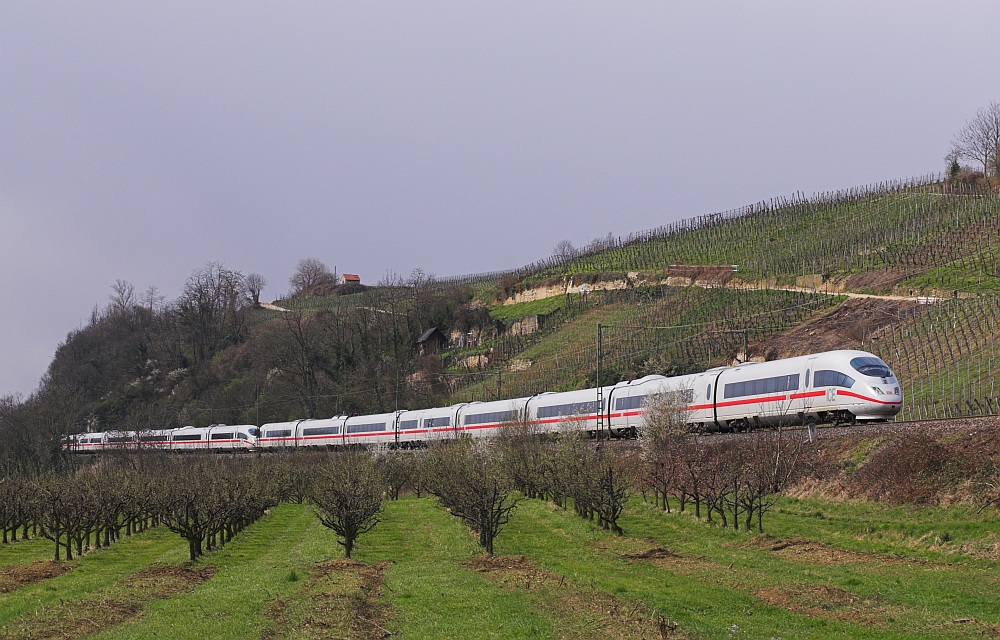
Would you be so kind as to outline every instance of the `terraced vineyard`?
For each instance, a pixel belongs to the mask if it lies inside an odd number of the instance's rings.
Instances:
[[[977,297],[956,299],[908,310],[904,322],[887,326],[870,334],[861,345],[890,362],[906,385],[906,402],[900,418],[915,419],[994,414],[1000,412],[1000,389],[996,383],[998,329],[997,320],[1000,309],[1000,298],[992,294]]]
[[[997,313],[1000,309],[1000,198],[995,194],[956,194],[931,178],[813,197],[771,201],[732,212],[690,219],[592,248],[572,260],[546,260],[510,273],[467,277],[466,282],[505,282],[503,296],[517,277],[520,291],[561,278],[567,291],[598,276],[623,280],[626,290],[568,295],[537,336],[506,336],[479,351],[492,350],[492,368],[475,371],[454,367],[450,370],[453,401],[484,400],[579,387],[596,383],[597,324],[603,324],[603,383],[654,373],[673,374],[701,370],[743,359],[746,347],[751,358],[783,357],[831,348],[862,348],[880,355],[896,369],[906,386],[905,419],[990,414],[1000,411],[994,372]],[[839,291],[890,294],[910,300],[861,303],[831,294]],[[647,281],[685,274],[696,287],[635,286],[632,273]],[[789,285],[814,289],[812,293],[776,290]],[[509,322],[516,314],[508,310],[501,316]]]
[[[756,347],[835,306],[839,298],[818,294],[772,290],[747,290],[659,287],[633,290],[603,292],[578,301],[558,319],[563,321],[553,330],[537,336],[512,336],[495,347],[512,362],[501,372],[490,370],[473,373],[454,371],[454,379],[464,384],[453,396],[455,402],[496,399],[498,384],[501,398],[526,396],[549,390],[571,389],[595,383],[597,347],[596,327],[599,322],[605,327],[602,339],[604,381],[656,372],[676,373],[700,370],[740,355],[746,341]]]
[[[987,193],[954,193],[935,177],[929,177],[814,196],[777,199],[727,212],[695,217],[614,240],[597,242],[572,260],[551,258],[515,270],[454,278],[450,281],[495,282],[505,276],[524,282],[541,281],[558,276],[600,273],[663,272],[671,265],[737,265],[743,279],[770,279],[791,284],[798,276],[814,274],[842,277],[868,274],[859,283],[875,291],[887,291],[895,285],[965,291],[997,291],[1000,287],[997,259],[1000,248],[1000,197]]]

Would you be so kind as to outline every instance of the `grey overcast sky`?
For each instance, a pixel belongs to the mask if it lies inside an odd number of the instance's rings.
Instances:
[[[548,255],[563,238],[579,245],[611,231],[617,235],[800,191],[807,194],[940,171],[953,134],[977,109],[1000,97],[1000,2],[984,1],[730,2],[476,2],[396,1],[366,2],[118,2],[7,0],[0,7],[0,393],[32,393],[67,332],[85,325],[95,304],[104,307],[116,279],[129,280],[140,292],[154,285],[171,301],[192,271],[210,261],[268,278],[265,299],[281,296],[299,259],[313,256],[369,282],[417,268],[442,276],[516,267]]]

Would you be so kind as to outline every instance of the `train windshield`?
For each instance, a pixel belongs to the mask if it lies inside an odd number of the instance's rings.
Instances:
[[[251,436],[255,437],[259,437],[259,431],[257,427],[249,427],[247,430]]]
[[[866,376],[886,378],[894,376],[891,370],[883,361],[875,357],[859,357],[851,360],[851,366],[862,374]]]

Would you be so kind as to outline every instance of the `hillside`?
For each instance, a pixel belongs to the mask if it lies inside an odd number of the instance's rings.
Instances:
[[[392,285],[277,301],[283,311],[253,306],[222,286],[240,277],[213,264],[195,272],[181,299],[172,303],[112,305],[95,313],[87,327],[70,333],[58,351],[39,393],[21,402],[6,398],[0,409],[4,459],[44,469],[59,457],[52,445],[55,435],[83,430],[143,429],[223,422],[233,424],[422,407],[572,388],[596,382],[597,325],[602,324],[602,384],[650,373],[679,374],[747,358],[767,359],[838,347],[861,347],[884,357],[904,381],[907,399],[902,418],[985,414],[999,410],[993,375],[1000,289],[1000,196],[987,193],[963,193],[930,178],[753,205],[737,211],[698,217],[620,239],[605,239],[570,257],[541,261],[514,271],[434,280],[419,275]],[[420,353],[416,338],[435,326],[445,338],[444,351]],[[882,298],[850,298],[848,292],[893,296]]]

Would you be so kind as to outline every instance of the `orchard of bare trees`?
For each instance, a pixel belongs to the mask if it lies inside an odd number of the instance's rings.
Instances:
[[[800,470],[799,464],[805,440],[799,431],[771,430],[754,432],[737,439],[724,439],[688,435],[683,412],[662,399],[649,405],[642,442],[643,458],[641,484],[644,494],[651,495],[654,502],[667,511],[671,508],[671,498],[681,511],[692,507],[697,517],[738,529],[755,527],[763,533],[763,519],[783,491]]]

